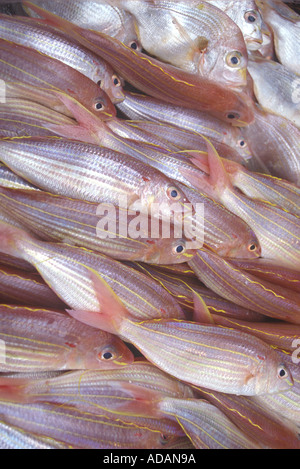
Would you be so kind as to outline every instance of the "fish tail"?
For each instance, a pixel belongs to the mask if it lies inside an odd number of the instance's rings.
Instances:
[[[123,320],[128,317],[129,313],[123,304],[105,280],[102,279],[98,272],[90,268],[87,268],[92,281],[93,287],[99,303],[99,311],[67,310],[67,311],[71,316],[80,321],[91,326],[108,332],[114,334],[118,334],[121,330]]]
[[[30,235],[23,230],[7,223],[0,221],[0,252],[9,255],[14,256],[12,257],[22,258],[22,241],[27,240],[25,239],[30,239]]]

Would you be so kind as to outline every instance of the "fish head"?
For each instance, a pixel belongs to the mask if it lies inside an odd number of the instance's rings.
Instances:
[[[162,237],[158,239],[152,240],[148,240],[153,242],[153,249],[151,250],[149,249],[144,259],[144,262],[156,264],[164,264],[162,265],[176,264],[188,262],[197,253],[197,248],[193,241],[189,241],[185,239],[175,239],[172,235],[166,238]]]
[[[102,90],[104,90],[113,104],[116,104],[121,102],[125,99],[125,95],[123,91],[123,82],[121,78],[109,67],[108,68],[107,72],[103,74],[102,70],[97,70],[93,78],[93,79]]]
[[[150,179],[143,185],[142,194],[142,205],[148,207],[149,213],[151,213],[151,217],[159,218],[165,222],[183,227],[184,222],[184,218],[194,214],[194,210],[193,206],[181,189],[177,186],[175,182],[166,177],[162,174],[160,174]]]
[[[119,368],[133,363],[134,359],[133,354],[123,341],[116,336],[102,331],[96,331],[82,341],[77,347],[76,361],[79,369],[104,369]]]
[[[240,233],[235,236],[231,241],[232,242],[227,242],[222,245],[218,246],[217,252],[220,256],[224,257],[242,259],[255,259],[261,257],[261,247],[259,241],[254,233],[251,229],[247,229],[243,235]]]
[[[248,50],[258,50],[261,45],[263,40],[262,35],[262,18],[260,13],[256,5],[254,0],[244,0],[242,3],[241,8],[238,9],[237,18],[236,22],[240,28],[243,34],[246,45]]]
[[[260,361],[254,373],[254,377],[250,379],[248,384],[250,384],[250,380],[252,379],[256,395],[277,393],[287,391],[293,386],[294,382],[292,374],[287,365],[283,362],[282,357],[273,350],[270,351],[273,352],[256,356]]]
[[[85,107],[89,110],[101,120],[107,120],[112,118],[116,116],[116,109],[114,105],[109,97],[107,93],[100,89],[99,90],[99,94],[95,96],[96,95],[92,95],[86,100]]]

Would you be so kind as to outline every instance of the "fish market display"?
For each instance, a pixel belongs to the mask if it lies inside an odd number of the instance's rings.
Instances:
[[[0,0],[0,449],[80,449],[192,451],[196,457],[198,449],[299,449],[300,407],[300,48],[300,2],[281,0],[71,0]]]

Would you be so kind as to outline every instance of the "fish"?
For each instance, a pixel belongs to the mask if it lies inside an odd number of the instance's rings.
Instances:
[[[220,410],[214,405],[210,403],[205,399],[190,399],[164,398],[159,401],[158,406],[160,412],[175,420],[179,422],[196,449],[259,449],[260,445],[252,440],[242,431]]]
[[[6,98],[6,102],[1,104],[0,109],[0,137],[10,137],[8,138],[24,136],[52,136],[56,134],[44,126],[45,124],[68,125],[75,125],[74,120],[61,113],[33,101],[17,98]]]
[[[23,430],[17,427],[9,425],[2,421],[0,424],[0,449],[9,449],[13,450],[16,449],[26,450],[47,449],[45,450],[54,449],[72,449],[74,448],[70,445],[65,444],[57,440],[40,435],[31,433]]]
[[[226,160],[223,160],[223,164],[230,178],[232,185],[249,197],[255,199],[269,202],[295,215],[300,216],[300,188],[294,184],[288,181],[268,175],[262,174],[248,170],[238,163]]]
[[[120,207],[116,207],[108,213],[106,209],[101,211],[98,203],[88,202],[52,194],[42,191],[34,192],[26,190],[21,191],[15,190],[10,190],[0,187],[0,198],[3,209],[7,214],[13,215],[14,219],[19,221],[22,226],[42,239],[46,241],[66,243],[70,245],[84,247],[90,250],[98,251],[118,260],[137,260],[150,263],[162,264],[186,262],[187,256],[195,255],[196,249],[189,248],[189,240],[183,237],[179,238],[173,225],[165,225],[160,219],[158,224],[152,223],[151,217],[139,215],[138,220],[141,225],[137,233],[132,233],[138,216]]]
[[[248,51],[259,50],[263,42],[262,27],[262,18],[254,0],[243,0],[238,2],[225,0],[207,0],[205,2],[215,6],[223,11],[235,22],[242,32]]]
[[[300,76],[291,71],[283,65],[277,62],[271,60],[267,60],[260,57],[251,56],[248,65],[248,70],[253,80],[255,96],[258,102],[265,111],[275,114],[290,120],[295,126],[300,127],[300,109],[297,89],[300,85]]]
[[[14,403],[4,400],[0,402],[0,411],[5,423],[13,426],[18,425],[23,431],[41,434],[46,437],[58,440],[67,445],[80,449],[165,449],[169,443],[174,444],[178,437],[171,435],[164,435],[159,431],[141,427],[102,415],[97,415],[79,410],[72,406],[61,406],[58,404],[50,404],[46,403],[38,404],[24,404]]]
[[[0,368],[1,372],[33,372],[51,370],[82,369],[92,369],[120,367],[133,362],[134,356],[127,346],[118,337],[91,327],[81,324],[63,312],[11,305],[0,305],[1,327],[0,335],[2,344],[1,349],[1,361]]]
[[[91,269],[103,276],[137,319],[164,317],[184,318],[184,314],[181,308],[177,303],[175,299],[158,284],[147,276],[103,254],[89,250],[85,248],[71,246],[66,244],[52,243],[41,241],[23,230],[3,222],[0,225],[0,251],[25,260],[34,266],[45,281],[61,300],[71,308],[99,311],[99,302],[90,277]]]
[[[101,305],[100,311],[96,312],[84,310],[68,310],[69,314],[78,320],[102,329],[118,334],[134,345],[142,353],[145,358],[172,376],[193,385],[206,387],[223,392],[245,395],[252,395],[269,392],[277,392],[281,389],[289,389],[293,384],[293,378],[287,367],[283,364],[282,359],[275,351],[264,342],[250,334],[246,334],[236,330],[210,324],[203,324],[177,319],[158,319],[142,321],[135,321],[125,307],[106,282],[95,273],[91,272],[91,276]]]
[[[62,4],[60,0],[33,0],[32,4],[37,6],[65,19],[81,27],[98,31],[103,32],[111,37],[115,37],[122,42],[134,48],[140,48],[132,16],[129,14],[106,1],[93,0],[89,1],[73,0],[67,0]],[[28,6],[24,6],[25,12],[34,18],[40,16]]]
[[[221,203],[225,205],[226,208],[242,218],[253,230],[259,241],[261,248],[261,256],[287,267],[299,270],[300,266],[300,237],[298,217],[270,203],[250,198],[235,189],[230,182],[230,178],[224,167],[219,155],[207,139],[208,149],[208,162],[210,174],[208,178],[202,177],[197,186]],[[185,176],[194,184],[196,184],[195,178],[182,169]],[[194,159],[196,165],[202,168],[200,155]]]
[[[192,212],[192,207],[187,199],[170,179],[159,171],[142,162],[130,157],[126,154],[93,144],[88,144],[78,141],[64,139],[31,137],[33,138],[5,139],[0,142],[2,152],[0,160],[4,163],[15,173],[41,189],[55,194],[87,201],[114,205],[133,210],[138,210],[148,215],[152,213],[154,217],[163,219],[170,223],[171,216],[173,222],[181,226],[183,222],[183,215]]]
[[[41,53],[58,60],[73,68],[97,84],[102,89],[103,89],[113,103],[118,103],[124,99],[121,80],[115,73],[109,64],[100,59],[97,55],[86,49],[61,32],[50,27],[41,21],[34,19],[23,17],[12,17],[2,14],[0,17],[0,38],[35,50]]]
[[[155,98],[138,93],[125,90],[125,100],[115,106],[130,119],[135,120],[149,120],[154,122],[170,124],[183,129],[200,134],[213,139],[231,147],[239,153],[243,160],[247,160],[251,154],[248,149],[247,141],[243,136],[240,128],[224,122],[208,113],[190,109],[180,106],[172,105]]]
[[[220,296],[241,306],[252,310],[265,316],[295,324],[300,324],[300,297],[299,293],[264,280],[232,264],[230,259],[225,259],[210,251],[201,248],[188,264],[193,270],[201,282],[208,288],[212,290]]]
[[[243,36],[239,27],[221,10],[206,2],[201,3],[194,1],[187,4],[181,1],[156,0],[152,3],[148,0],[139,1],[133,0],[120,0],[117,4],[126,11],[132,14],[135,20],[140,42],[145,50],[152,56],[159,58],[162,62],[166,62],[191,73],[197,74],[208,79],[221,83],[225,86],[234,89],[239,89],[244,87],[246,83],[247,52]]]
[[[0,186],[3,187],[30,190],[39,191],[39,189],[24,179],[18,176],[5,165],[2,163],[0,163]]]
[[[300,39],[300,15],[283,2],[278,0],[255,0],[264,20],[271,29],[274,36],[274,43],[276,54],[281,64],[288,68],[295,73],[300,74],[300,62],[297,51],[297,45]]]
[[[260,444],[263,448],[278,449],[295,449],[299,448],[299,440],[293,431],[281,420],[272,415],[262,406],[255,403],[255,398],[253,397],[231,395],[217,392],[197,387],[198,397],[206,400],[217,407],[241,430],[249,437]]]
[[[0,39],[0,71],[1,79],[6,82],[23,83],[24,88],[28,85],[32,85],[38,89],[56,89],[61,90],[76,97],[82,104],[86,106],[97,116],[107,119],[116,114],[116,110],[108,95],[95,83],[78,71],[59,61],[39,52],[24,46],[22,46]],[[25,88],[25,96],[28,100],[28,93]],[[56,74],[51,73],[55,68]]]
[[[223,316],[251,322],[260,322],[266,320],[265,316],[242,307],[221,297],[203,285],[195,278],[185,277],[181,275],[164,271],[160,266],[155,266],[137,262],[130,262],[125,264],[145,273],[151,278],[155,280],[166,289],[169,293],[175,297],[177,301],[185,311],[187,320],[193,320],[194,314],[194,293],[196,292],[204,301],[211,315],[219,315]]]
[[[253,121],[252,102],[245,93],[241,91],[237,92],[216,82],[200,76],[189,73],[144,54],[125,45],[116,39],[95,31],[84,29],[40,9],[28,2],[24,3],[50,22],[52,26],[62,29],[72,36],[72,37],[110,63],[113,68],[123,79],[141,91],[165,102],[201,111],[207,111],[224,121],[234,125],[243,126]]]
[[[56,310],[64,310],[66,306],[43,281],[38,274],[27,272],[14,268],[0,266],[0,294],[3,303],[8,301],[13,304],[26,305],[33,307],[38,307],[42,308],[45,307]]]
[[[248,143],[252,158],[245,161],[245,166],[252,171],[261,172],[276,177],[286,179],[300,187],[300,170],[299,147],[300,131],[290,120],[274,114],[268,113],[256,107],[254,111],[255,115],[255,121],[248,126],[242,129],[243,135]]]

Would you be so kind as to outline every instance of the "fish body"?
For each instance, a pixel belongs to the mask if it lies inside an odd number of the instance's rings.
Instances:
[[[100,252],[119,260],[138,260],[150,263],[172,264],[186,262],[187,256],[196,254],[196,250],[189,248],[188,239],[178,237],[173,226],[164,227],[164,223],[160,219],[157,225],[158,234],[162,235],[158,238],[150,217],[139,215],[138,220],[141,224],[139,236],[133,233],[134,224],[138,216],[116,206],[110,215],[100,212],[99,204],[51,194],[47,192],[39,191],[32,194],[29,190],[22,191],[8,190],[0,187],[0,198],[7,215],[11,214],[25,227],[45,241],[62,242]],[[163,237],[163,233],[167,233],[167,227],[171,235]]]
[[[0,15],[0,38],[20,45],[28,47],[64,63],[73,68],[100,86],[107,94],[113,103],[121,102],[124,98],[122,91],[121,81],[114,72],[110,65],[102,60],[90,51],[74,41],[65,34],[31,18],[19,17],[12,17],[5,15]]]
[[[170,63],[175,66],[215,81],[219,81],[226,86],[237,89],[245,85],[245,72],[247,65],[247,52],[242,34],[238,26],[222,11],[207,3],[160,0],[150,1],[121,0],[119,5],[134,16],[141,44],[150,55],[158,57],[161,61]],[[233,56],[235,61],[231,62]]]
[[[274,35],[274,43],[277,56],[280,62],[295,73],[300,74],[300,63],[297,45],[300,39],[300,15],[298,14],[282,1],[276,0],[256,0],[256,3],[260,10],[264,20],[271,29]]]
[[[48,370],[54,370],[96,368],[104,367],[108,368],[122,366],[133,361],[133,354],[121,340],[112,335],[81,324],[62,312],[35,309],[28,307],[8,306],[2,305],[0,309],[1,319],[1,329],[0,334],[1,340],[5,347],[1,347],[1,363],[0,367],[2,372],[32,372]],[[111,355],[109,359],[105,359],[106,353]]]
[[[28,261],[35,267],[46,282],[63,301],[73,309],[84,309],[97,312],[100,306],[90,275],[94,271],[103,276],[128,307],[132,314],[138,318],[163,317],[183,317],[183,312],[175,300],[159,285],[155,281],[151,281],[148,277],[121,263],[102,254],[82,248],[69,246],[65,244],[51,243],[40,241],[25,232],[7,224],[1,223],[1,238],[0,249],[4,252],[14,255]]]
[[[9,42],[10,41],[0,40],[0,70],[1,78],[6,82],[22,83],[28,85],[32,85],[38,89],[58,89],[74,96],[100,118],[101,114],[105,118],[116,113],[114,106],[108,96],[98,85],[78,71],[59,61],[32,49]],[[55,68],[56,74],[52,73]]]
[[[206,3],[210,3],[225,12],[238,26],[241,30],[248,50],[252,51],[257,50],[261,47],[263,41],[262,30],[262,18],[254,0],[240,0],[238,3],[234,0],[206,0]]]
[[[260,58],[250,57],[248,68],[250,74],[253,80],[254,86],[254,92],[258,102],[264,110],[281,116],[288,119],[299,128],[300,126],[300,108],[297,90],[300,84],[300,76],[291,71],[283,65],[277,62]]]

